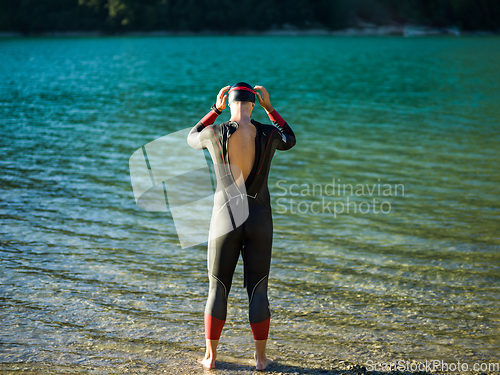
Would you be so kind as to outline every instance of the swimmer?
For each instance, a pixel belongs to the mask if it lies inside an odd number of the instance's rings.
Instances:
[[[223,192],[218,199],[216,194],[208,244],[208,263],[209,293],[204,316],[206,345],[206,354],[201,363],[205,368],[214,368],[217,347],[226,318],[227,310],[227,301],[235,268],[241,253],[244,265],[244,281],[249,299],[249,321],[255,345],[256,370],[265,370],[272,361],[266,357],[265,352],[270,323],[270,311],[267,293],[271,256],[273,229],[269,190],[267,184],[271,161],[276,149],[287,150],[293,147],[296,142],[293,131],[272,105],[267,90],[262,86],[253,87],[243,81],[231,86],[223,87],[218,94],[216,102],[208,113],[193,127],[188,137],[188,144],[196,149],[208,148],[212,158],[217,179],[217,190]],[[235,225],[235,219],[227,201],[233,199],[240,199],[244,197],[248,203],[248,218],[239,226]],[[255,105],[255,96],[268,115],[273,125],[262,124],[250,118]],[[230,120],[214,126],[216,119],[226,107],[226,97],[231,111]],[[228,227],[235,228],[222,235],[212,235],[215,228]],[[227,181],[228,176],[236,188],[240,195],[230,194]],[[222,211],[226,207],[229,213]]]

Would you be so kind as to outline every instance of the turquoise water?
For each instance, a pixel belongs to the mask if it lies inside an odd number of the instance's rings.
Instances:
[[[132,193],[128,162],[133,152],[152,140],[195,124],[208,111],[220,87],[242,80],[267,87],[274,105],[298,135],[295,149],[276,154],[269,183],[273,201],[275,232],[270,287],[272,319],[269,354],[286,364],[327,364],[335,358],[354,362],[441,359],[446,361],[499,362],[500,204],[498,200],[500,153],[500,38],[446,37],[418,38],[380,37],[118,37],[110,38],[33,38],[0,40],[0,127],[1,131],[0,266],[0,370],[26,363],[65,366],[67,372],[91,368],[110,373],[130,363],[169,368],[173,354],[203,353],[203,312],[207,289],[205,244],[181,250],[171,214],[138,210]],[[251,357],[251,338],[247,320],[247,299],[239,264],[219,353],[235,361]],[[267,122],[264,111],[257,107],[254,118]],[[218,118],[228,120],[229,111]]]

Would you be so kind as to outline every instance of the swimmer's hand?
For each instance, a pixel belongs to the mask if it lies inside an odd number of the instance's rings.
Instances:
[[[254,90],[258,90],[262,93],[256,92],[260,105],[265,109],[267,113],[270,113],[274,111],[274,109],[270,101],[269,95],[266,89],[262,86],[254,86]]]
[[[217,96],[216,103],[216,107],[218,110],[222,112],[226,107],[226,101],[227,95],[224,94],[232,87],[230,86],[225,86],[227,87],[223,87],[219,92]]]

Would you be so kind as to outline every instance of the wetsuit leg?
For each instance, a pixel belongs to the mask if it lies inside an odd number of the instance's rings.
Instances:
[[[249,319],[254,340],[266,340],[268,336],[270,321],[270,315],[269,303],[267,293],[268,281],[271,259],[273,227],[271,212],[259,203],[250,199],[249,204],[250,214],[243,226],[244,230],[245,243],[243,252],[243,256],[247,291],[249,298]]]
[[[243,231],[241,226],[224,235],[209,240],[208,257],[209,293],[205,311],[205,335],[206,339],[215,340],[219,340],[226,319],[227,309],[227,300],[231,286],[234,272],[240,253],[243,238],[242,235]]]

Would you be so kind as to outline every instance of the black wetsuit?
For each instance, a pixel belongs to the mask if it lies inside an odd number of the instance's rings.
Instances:
[[[214,198],[214,212],[212,217],[208,248],[208,269],[210,283],[209,294],[205,312],[205,335],[207,339],[218,340],[226,319],[227,301],[232,282],[233,274],[241,252],[244,264],[244,280],[249,298],[249,318],[254,340],[264,340],[268,337],[270,314],[267,292],[268,278],[270,267],[273,229],[269,190],[267,184],[271,160],[276,149],[287,150],[295,145],[295,135],[291,129],[275,110],[268,115],[274,125],[267,125],[251,120],[256,129],[255,146],[255,159],[252,170],[245,182],[246,194],[237,187],[229,166],[228,139],[240,125],[236,122],[228,121],[218,125],[212,125],[218,115],[211,111],[192,129],[188,137],[188,143],[195,149],[208,148],[214,163],[217,180],[217,191]],[[248,216],[239,227],[234,212],[221,210],[231,201],[233,208],[245,203],[242,199],[248,201]],[[213,235],[218,231],[223,234]]]

